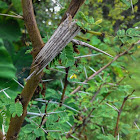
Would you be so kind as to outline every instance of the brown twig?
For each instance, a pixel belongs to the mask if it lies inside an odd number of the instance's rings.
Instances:
[[[67,86],[68,82],[67,78],[68,78],[69,67],[67,68],[65,68],[66,75],[65,76],[65,82],[63,92],[61,98],[59,107],[60,106],[61,107],[62,106],[65,93]]]
[[[45,117],[47,116],[47,109],[49,102],[50,101],[47,102],[46,100],[45,113],[42,118],[41,122],[39,126],[39,128],[42,128],[42,125],[44,125],[46,121]],[[40,140],[41,139],[41,135],[40,137],[36,138],[36,140]]]
[[[73,129],[68,133],[67,137],[73,133],[78,129],[82,127],[82,126],[86,126],[86,125],[88,121],[87,121],[90,116],[95,109],[96,108],[92,108],[92,109],[88,115],[88,116],[84,118],[82,124],[79,124],[78,126],[76,125],[78,124],[72,125],[76,127]]]
[[[42,118],[41,122],[39,126],[40,127],[43,125],[45,118],[47,114],[47,109],[49,102],[50,101],[46,102],[45,111],[45,113],[43,117]]]
[[[118,134],[118,128],[119,124],[120,116],[122,112],[122,108],[123,109],[125,103],[128,99],[135,91],[134,89],[132,92],[132,93],[125,97],[121,106],[119,110],[117,120],[115,129],[114,136],[115,138]]]
[[[81,118],[83,119],[83,120],[82,124],[79,125],[76,123],[72,126],[71,131],[70,130],[67,136],[68,137],[78,129],[83,126],[85,126],[85,125],[87,121],[86,120],[90,117],[91,113],[96,109],[94,108],[92,108],[92,109],[87,117],[83,118],[85,117],[80,115],[82,114],[78,113],[77,118]],[[92,104],[93,101],[96,97],[105,83],[103,83],[98,89],[90,101]],[[83,112],[86,112],[88,110],[84,109],[83,108]],[[79,135],[82,133],[80,130]],[[79,116],[80,116],[81,117],[79,117]]]

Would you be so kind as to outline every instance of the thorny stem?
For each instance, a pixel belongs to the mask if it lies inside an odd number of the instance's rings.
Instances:
[[[127,49],[129,50],[126,50],[123,52],[119,54],[110,62],[99,70],[85,80],[84,83],[86,83],[90,80],[95,76],[97,75],[102,71],[109,66],[120,57],[128,53],[128,51],[132,49],[134,46],[134,44],[133,44]],[[72,128],[70,132],[68,133],[67,137],[68,137],[73,133],[79,128],[86,125],[88,117],[89,119],[92,113],[96,108],[91,108],[93,109],[89,112],[88,116],[83,119],[83,123],[77,126],[77,124],[75,123]],[[73,94],[80,90],[81,87],[82,89],[82,86],[78,86],[73,92],[70,93]],[[103,85],[99,87],[98,91],[95,93],[97,93],[95,97],[93,95],[93,97],[91,101],[93,101],[94,98],[95,100],[95,98],[99,92],[102,87],[105,83]],[[100,104],[105,100],[108,95],[110,95],[111,92],[109,92],[99,104]],[[119,85],[119,83],[126,77],[124,77],[116,84]],[[133,94],[134,90],[130,95],[127,96],[127,100],[129,96]],[[126,101],[126,98],[125,99]]]
[[[134,89],[132,92],[132,93],[125,97],[121,106],[119,110],[117,120],[115,129],[114,136],[115,138],[118,134],[118,128],[119,124],[120,116],[122,112],[122,108],[123,109],[125,103],[128,99],[135,91]]]
[[[114,58],[114,59],[103,67],[101,68],[89,77],[84,81],[83,82],[83,83],[87,83],[89,81],[94,77],[100,73],[108,67],[115,61],[120,57],[128,53],[129,49],[130,51],[134,46],[134,44],[132,44],[128,49],[123,52],[119,54],[115,57]],[[74,94],[80,90],[83,86],[82,84],[81,86],[79,86],[69,94],[72,94],[70,95]],[[65,100],[67,98],[66,96]]]
[[[71,41],[73,44],[87,47],[96,51],[104,54],[108,56],[113,58],[113,56],[104,51],[97,48],[85,42],[79,41],[81,40],[72,39]]]

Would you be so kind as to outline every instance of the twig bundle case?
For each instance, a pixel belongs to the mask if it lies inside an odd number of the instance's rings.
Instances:
[[[43,69],[45,67],[60,53],[73,38],[80,32],[81,28],[77,25],[75,20],[73,21],[71,17],[71,15],[69,15],[63,23],[62,22],[54,33],[49,40],[41,50],[36,57],[34,62],[35,66],[35,69],[27,79],[27,80],[35,73],[37,74],[41,72]]]

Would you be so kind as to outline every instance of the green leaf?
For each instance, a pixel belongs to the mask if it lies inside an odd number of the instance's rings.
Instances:
[[[124,44],[128,42],[129,38],[130,37],[125,36],[122,38],[119,39],[123,42],[121,43],[125,43]]]
[[[91,39],[92,46],[93,45],[97,45],[101,42],[100,39],[99,39],[95,36],[94,35]]]
[[[18,41],[19,40],[21,35],[19,25],[17,21],[12,19],[8,19],[10,20],[5,20],[1,21],[0,19],[0,38],[11,41]]]
[[[15,74],[16,70],[12,63],[11,58],[8,53],[3,44],[3,42],[1,38],[0,41],[0,61],[1,59],[0,64],[0,78],[7,78],[5,79],[15,78],[16,80]]]
[[[98,20],[94,23],[97,25],[101,23],[102,23],[103,20],[101,19]]]
[[[78,26],[83,27],[83,26],[82,22],[78,21],[76,22]]]
[[[85,3],[85,4],[89,4],[90,2],[90,0],[86,0]]]
[[[93,17],[92,16],[89,20],[89,24],[94,24],[95,21]]]
[[[121,131],[126,135],[127,135],[131,132],[125,128],[124,130],[122,127]]]
[[[18,13],[21,13],[22,12],[22,8],[21,1],[19,0],[12,0],[13,5]]]
[[[55,139],[60,140],[61,138],[60,133],[56,132],[50,132],[48,135],[48,139]]]
[[[8,6],[6,2],[0,1],[0,9],[4,9],[8,8]]]
[[[27,133],[32,133],[36,128],[36,126],[31,124],[27,124],[21,129],[24,129],[24,132]]]
[[[66,112],[63,112],[59,114],[60,118],[61,123],[62,122],[65,122],[69,120],[69,117],[68,117]]]
[[[48,36],[46,36],[43,38],[43,42],[46,43],[48,40]]]
[[[136,36],[140,36],[140,31],[137,31],[137,30],[133,28],[129,28],[126,32],[126,35],[132,37]]]
[[[21,103],[17,102],[18,103],[12,103],[9,108],[9,110],[12,115],[12,117],[15,117],[16,114],[19,118],[21,116],[23,112],[23,108]]]
[[[130,7],[131,6],[131,2],[127,0],[120,0],[121,2],[127,5],[127,7]]]
[[[88,22],[88,16],[85,16],[83,12],[80,11],[79,13],[82,19],[86,22]]]
[[[6,106],[11,104],[12,102],[12,100],[6,97],[5,98],[1,98],[2,101],[0,106],[3,107],[1,106]]]
[[[73,54],[73,48],[70,46],[66,46],[62,53],[60,57],[62,61],[62,64],[66,66],[64,67],[69,67],[74,65],[75,61]]]
[[[125,35],[125,30],[124,29],[122,30],[118,30],[117,32],[117,36],[120,37],[124,37]]]
[[[44,131],[40,128],[36,129],[35,128],[34,132],[36,136],[37,137],[44,136]]]
[[[47,117],[47,124],[50,125],[52,125],[55,121],[55,124],[58,119],[58,115],[54,114],[53,114]]]
[[[116,140],[113,135],[109,134],[107,136],[102,134],[98,135],[100,136],[97,136],[98,139],[107,140]]]
[[[32,134],[29,134],[27,138],[29,139],[27,140],[35,140],[36,139],[36,135],[34,133],[30,133]]]

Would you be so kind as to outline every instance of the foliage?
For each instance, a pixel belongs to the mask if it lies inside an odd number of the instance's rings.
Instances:
[[[127,140],[130,139],[140,139],[140,132],[138,128],[140,123],[139,110],[139,101],[138,94],[140,90],[139,86],[139,51],[139,44],[125,56],[121,57],[87,83],[82,82],[113,59],[109,57],[81,45],[74,46],[70,43],[65,48],[49,66],[44,71],[45,74],[34,95],[28,106],[27,114],[18,138],[19,140],[26,139],[35,139],[40,138],[41,140],[50,139],[60,139],[65,140],[67,136],[70,139],[97,139],[114,140],[114,132],[116,125],[118,114],[118,110],[120,111],[124,98],[131,94],[134,88],[136,89],[136,93],[129,97],[122,110],[119,123],[119,139]],[[76,15],[77,23],[82,29],[101,33],[105,33],[105,37],[89,33],[80,33],[81,39],[79,40],[85,41],[91,45],[101,49],[114,56],[122,52],[138,41],[140,36],[140,32],[139,15],[140,7],[137,0],[130,1],[124,0],[116,0],[112,1],[102,0],[86,0],[85,4]],[[26,29],[22,20],[11,17],[0,16],[0,72],[0,113],[6,107],[5,114],[6,112],[5,132],[9,125],[10,117],[19,116],[23,113],[23,108],[19,99],[15,101],[15,99],[22,89],[21,84],[23,87],[26,83],[24,79],[28,76],[32,59],[31,55],[32,47]],[[67,1],[58,0],[58,3],[47,0],[43,1],[33,0],[36,17],[37,21],[44,43],[50,38],[60,21],[60,20],[68,6]],[[0,0],[0,13],[7,14],[18,14],[22,15],[22,10],[21,3],[17,0]],[[66,83],[65,78],[66,73],[68,74],[67,81],[67,85],[65,93],[66,98],[63,103],[62,107],[60,107],[60,100]],[[80,85],[83,87],[79,91],[74,94],[70,94],[75,88]],[[2,114],[0,116],[0,126],[4,123]],[[136,68],[133,68],[134,64],[137,64]],[[68,73],[65,71],[69,67]],[[84,57],[80,56],[91,55]],[[130,65],[127,63],[132,62]]]
[[[72,46],[68,46],[66,47],[65,47],[60,57],[62,61],[62,65],[66,67],[69,67],[74,65],[75,61],[74,59]]]
[[[9,108],[10,112],[12,115],[12,117],[15,117],[17,115],[19,117],[22,115],[23,111],[22,104],[18,102],[14,104],[11,104]]]
[[[134,28],[129,28],[129,29],[125,31],[124,29],[120,30],[117,31],[117,38],[121,40],[122,43],[130,43],[128,42],[132,43],[134,42],[134,43],[138,41],[139,40],[140,32],[140,31],[139,31]]]
[[[2,98],[0,104],[1,107],[6,107],[7,109],[9,105],[9,110],[12,115],[12,117],[16,117],[14,116],[16,115],[20,117],[22,115],[23,111],[22,105],[19,101],[15,103],[16,102],[12,102],[14,101],[12,100],[8,98],[9,99],[5,98]]]

